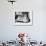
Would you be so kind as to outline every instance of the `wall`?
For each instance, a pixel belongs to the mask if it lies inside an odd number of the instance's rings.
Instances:
[[[43,40],[43,41],[46,40],[46,35],[45,37],[46,33],[46,20],[45,22],[46,18],[46,1],[44,0],[17,0],[17,2],[12,5],[9,1],[8,3],[7,0],[0,0],[0,40],[8,40],[15,39],[17,36],[18,32],[26,32],[30,34],[31,34],[31,38],[38,41]],[[31,26],[18,26],[12,25],[13,23],[12,22],[14,14],[14,13],[16,9],[29,10],[33,10],[33,25]],[[28,4],[28,2],[29,2],[29,3]],[[27,7],[27,5],[28,5],[28,6]]]

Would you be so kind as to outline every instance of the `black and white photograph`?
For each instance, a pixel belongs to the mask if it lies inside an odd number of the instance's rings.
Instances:
[[[0,0],[0,46],[46,46],[46,0]]]
[[[15,24],[18,25],[32,25],[32,12],[24,11],[20,11],[22,12],[15,12]]]

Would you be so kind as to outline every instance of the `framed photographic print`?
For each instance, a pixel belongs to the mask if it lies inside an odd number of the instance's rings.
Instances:
[[[33,18],[32,11],[15,11],[14,22],[15,25],[18,26],[31,26],[32,24],[32,18],[33,20],[32,16]]]

